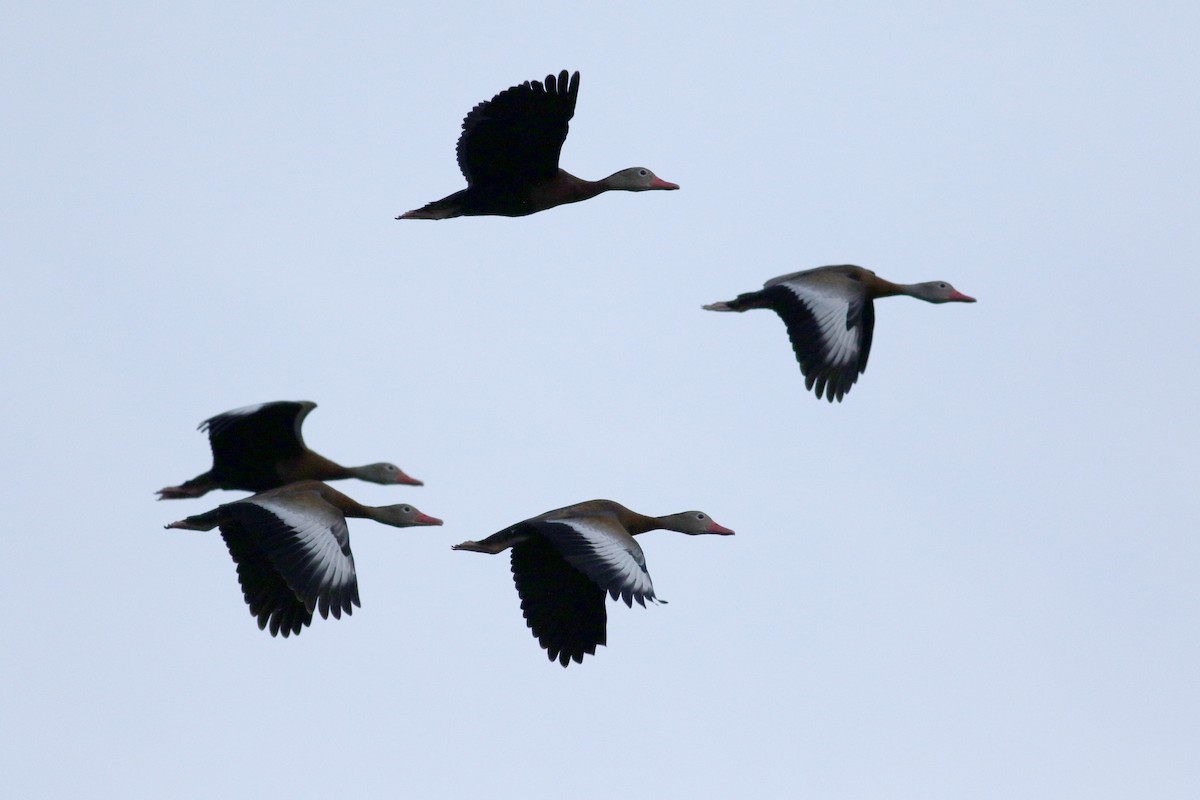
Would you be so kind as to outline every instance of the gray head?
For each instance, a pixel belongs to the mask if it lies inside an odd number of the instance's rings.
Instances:
[[[604,182],[607,188],[615,190],[637,191],[656,190],[676,190],[680,188],[677,184],[671,183],[658,178],[651,170],[641,167],[631,167],[610,175]]]
[[[405,527],[435,525],[442,525],[443,521],[425,514],[421,512],[413,506],[408,504],[396,504],[372,508],[371,519],[381,523],[397,527]]]
[[[664,529],[692,535],[712,534],[725,535],[733,535],[734,531],[720,525],[703,512],[699,511],[686,511],[659,518],[659,522]]]
[[[958,302],[965,302],[972,303],[976,302],[975,298],[966,295],[958,291],[950,284],[944,281],[929,281],[921,283],[913,284],[908,287],[911,291],[911,296],[933,303]]]
[[[380,484],[398,484],[422,486],[423,482],[408,475],[395,465],[387,462],[381,462],[349,469],[350,473],[355,477],[363,480]]]

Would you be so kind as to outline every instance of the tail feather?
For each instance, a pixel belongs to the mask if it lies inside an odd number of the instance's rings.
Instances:
[[[223,508],[218,508],[202,514],[190,516],[184,519],[173,522],[164,526],[165,529],[178,529],[202,531],[208,531],[218,526],[226,518]]]
[[[173,487],[166,487],[157,491],[158,496],[157,500],[174,499],[183,499],[199,497],[205,493],[202,491],[196,491],[190,490],[184,485]]]
[[[492,550],[486,547],[480,543],[475,541],[467,541],[460,544],[452,545],[452,550],[457,550],[494,554]]]
[[[427,219],[436,220],[462,216],[464,212],[460,202],[461,191],[442,199],[431,202],[420,208],[409,211],[397,217],[396,220],[407,219]]]
[[[737,298],[729,301],[722,301],[702,306],[704,310],[727,312],[740,312],[756,308],[766,308],[771,307],[761,291],[740,294]]]
[[[159,500],[197,498],[219,487],[211,480],[210,473],[205,473],[178,486],[166,487],[157,491]]]

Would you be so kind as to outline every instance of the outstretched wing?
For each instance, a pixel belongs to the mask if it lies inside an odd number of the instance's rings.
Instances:
[[[213,475],[221,480],[260,490],[274,487],[279,482],[274,467],[277,462],[300,455],[306,450],[301,433],[302,422],[317,404],[307,401],[280,401],[251,406],[223,413],[202,422],[199,429],[208,431],[213,457]]]
[[[641,548],[633,538],[608,516],[576,516],[554,521],[533,521],[528,524],[554,545],[570,565],[584,574],[615,599],[622,599],[630,608],[635,600],[644,607],[646,600],[655,601],[656,597]]]
[[[225,505],[227,521],[221,525],[222,535],[238,567],[239,579],[247,602],[262,629],[269,624],[272,635],[294,633],[310,623],[315,610],[325,617],[352,613],[353,606],[360,605],[355,567],[344,517],[338,511],[314,498],[310,503],[293,498],[286,503],[267,496]]]
[[[839,287],[822,285],[803,281],[783,281],[766,287],[761,293],[767,305],[783,319],[797,360],[804,376],[806,388],[813,390],[818,398],[823,396],[831,402],[842,399],[865,370],[872,340],[874,320],[873,301],[864,294],[839,291]]]
[[[271,636],[298,634],[312,622],[312,612],[297,597],[253,537],[247,535],[240,522],[228,521],[220,526],[221,535],[236,565],[238,577],[245,601],[256,618],[260,629],[269,629]]]
[[[543,81],[528,81],[499,93],[489,101],[480,103],[465,117],[457,147],[458,164],[469,185],[500,189],[518,187],[533,182],[553,178],[557,173],[561,149],[568,132],[568,124],[574,113],[579,86],[579,72],[569,75],[564,69],[557,77],[550,75]]]
[[[317,609],[324,618],[331,613],[337,619],[344,612],[351,615],[353,605],[360,605],[354,559],[350,548],[347,524],[342,513],[313,493],[281,500],[261,496],[237,503],[238,506],[263,509],[267,515],[259,515],[252,533],[291,589],[310,611]]]
[[[583,573],[571,566],[551,542],[536,534],[511,549],[511,568],[526,623],[552,661],[557,660],[564,668],[573,660],[580,664],[585,654],[595,654],[596,646],[606,644],[606,624],[605,591]]]

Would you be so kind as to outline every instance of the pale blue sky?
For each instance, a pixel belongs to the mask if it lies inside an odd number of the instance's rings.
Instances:
[[[0,24],[4,143],[0,233],[9,302],[0,323],[10,509],[0,705],[0,788],[7,797],[561,797],[1068,798],[1192,798],[1200,794],[1200,551],[1196,531],[1196,255],[1200,247],[1200,14],[1192,4],[940,3],[744,4],[709,10],[694,3],[290,4],[120,5],[14,2]],[[426,487],[340,486],[364,503],[412,502],[447,525],[405,531],[352,523],[363,608],[284,642],[256,630],[220,536],[161,528],[239,495],[155,503],[153,491],[204,471],[210,454],[195,424],[219,411],[276,398],[318,401],[305,432],[314,449],[350,464],[392,459]],[[731,538],[647,534],[641,540],[663,607],[610,607],[609,648],[566,671],[549,662],[523,624],[506,559],[449,550],[542,510],[605,496],[651,515],[700,507],[739,534]],[[453,148],[464,113],[502,88],[564,68],[582,71],[582,90],[562,166],[587,179],[639,164],[682,186],[682,192],[608,195],[526,218],[396,222],[392,217],[462,187]],[[807,395],[780,321],[770,314],[716,315],[699,310],[787,271],[850,261],[898,282],[947,279],[980,303],[937,307],[902,298],[880,301],[870,368],[842,405]]]

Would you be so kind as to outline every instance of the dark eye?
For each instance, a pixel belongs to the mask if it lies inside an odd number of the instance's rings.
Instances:
[[[701,513],[697,513],[697,519],[702,520],[706,518],[705,514]]]
[[[948,284],[944,283],[939,283],[939,288],[945,289],[948,288]]]
[[[405,513],[410,513],[413,511],[412,507],[408,506],[403,506],[401,510]]]
[[[643,169],[639,169],[639,175],[643,176],[647,175],[647,170]]]

